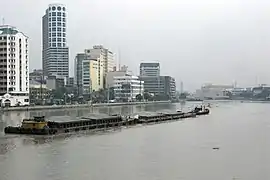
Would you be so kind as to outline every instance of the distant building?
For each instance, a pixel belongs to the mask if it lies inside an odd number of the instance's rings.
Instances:
[[[107,86],[106,85],[105,79],[108,72],[110,72],[114,70],[115,65],[114,61],[114,57],[113,53],[109,50],[100,45],[96,45],[91,49],[86,49],[85,51],[86,55],[91,57],[92,59],[96,59],[98,64],[97,70],[98,74],[97,73],[98,79],[98,84],[97,84],[99,89],[102,89]]]
[[[116,71],[112,71],[107,73],[106,78],[106,88],[110,88],[114,86],[114,77],[119,76],[129,76],[134,74],[130,71],[129,71],[127,66],[123,66],[119,69],[121,70]]]
[[[74,84],[78,89],[79,96],[92,94],[90,92],[97,91],[102,87],[99,84],[98,65],[98,61],[96,58],[92,58],[91,56],[86,53],[80,53],[79,55],[78,53],[75,59],[75,75]]]
[[[75,66],[74,72],[75,76],[74,77],[74,85],[77,87],[79,96],[82,95],[83,87],[82,89],[83,85],[83,62],[86,58],[86,55],[84,53],[80,53],[76,55],[74,63],[74,68]]]
[[[0,26],[0,102],[1,106],[22,106],[29,105],[29,38],[23,33],[14,27],[6,25],[2,25],[4,26]]]
[[[161,76],[153,77],[147,76],[149,77],[143,76],[139,78],[143,81],[144,81],[144,90],[152,94],[157,95],[165,95],[169,97],[171,99],[175,99],[176,97],[176,86],[175,79],[170,76]]]
[[[229,90],[234,88],[234,86],[232,85],[220,85],[206,84],[201,87],[201,89],[197,90],[196,93],[195,97],[199,99],[211,99],[215,100],[220,99],[229,99],[230,97],[228,93]]]
[[[67,80],[67,81],[66,85],[70,86],[74,86],[74,77],[69,77]]]
[[[139,94],[141,94],[142,95],[144,91],[144,82],[140,80],[139,76],[125,75],[123,76],[115,76],[114,79],[114,95],[116,100],[119,101],[132,101],[136,100],[136,96]]]
[[[46,81],[46,84],[47,88],[54,90],[62,87],[65,87],[66,81],[66,79],[64,77],[55,75],[52,75],[48,76],[48,77]]]
[[[49,99],[51,94],[51,89],[48,88],[46,84],[42,84],[39,82],[32,80],[30,80],[30,101],[33,103],[35,103],[39,102],[41,104],[42,103],[44,99]]]
[[[46,10],[45,14],[42,19],[42,35],[43,37],[42,56],[44,75],[48,76],[49,75],[56,75],[65,77],[69,77],[69,49],[67,45],[67,11],[65,5],[61,4],[50,4]]]
[[[158,63],[141,63],[140,66],[140,77],[156,77],[160,76],[160,64]]]
[[[29,80],[31,80],[36,81],[40,83],[44,83],[45,84],[47,77],[48,76],[43,76],[43,70],[40,69],[36,70],[38,69],[34,69],[33,72],[29,73]]]

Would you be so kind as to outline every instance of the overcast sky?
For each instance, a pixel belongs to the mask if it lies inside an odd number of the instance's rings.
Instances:
[[[192,89],[199,88],[202,83],[211,82],[217,84],[232,84],[235,79],[239,86],[255,85],[256,76],[259,83],[270,83],[270,1],[264,0],[75,0],[52,1],[48,0],[1,0],[0,16],[5,18],[5,23],[15,26],[28,35],[31,41],[30,64],[32,69],[41,68],[41,30],[42,18],[49,3],[59,3],[66,4],[68,13],[68,45],[70,49],[70,67],[72,76],[74,71],[74,58],[76,54],[96,44],[101,44],[118,54],[120,53],[121,64],[126,64],[135,73],[139,73],[139,62],[155,61],[160,62],[162,75],[170,75],[176,78],[178,88],[182,79],[184,83],[184,89]]]

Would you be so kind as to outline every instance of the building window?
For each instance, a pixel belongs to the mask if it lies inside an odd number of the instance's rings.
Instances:
[[[63,23],[63,27],[66,27],[66,23]]]
[[[52,31],[56,31],[56,30],[55,26],[53,29],[52,27]]]
[[[51,27],[51,23],[49,23],[49,27]]]
[[[56,16],[56,12],[52,12],[52,16]]]
[[[62,47],[60,46],[63,44],[59,43],[57,45],[58,47]]]
[[[63,22],[66,22],[66,18],[63,18]]]
[[[63,45],[64,48],[66,46],[64,42]]]
[[[63,32],[66,32],[66,28],[63,28]]]
[[[61,17],[57,17],[57,21],[61,21],[62,18]]]
[[[67,39],[63,38],[63,42],[66,42],[66,40]]]
[[[56,47],[56,43],[52,43],[52,47]]]
[[[63,17],[66,17],[66,13],[63,13]]]
[[[52,42],[56,42],[56,38],[52,38]]]
[[[61,27],[59,27],[58,26],[57,31],[61,31]]]
[[[67,34],[63,33],[63,37],[66,37],[66,35]]]
[[[63,9],[64,12],[66,10],[64,6]]]
[[[56,26],[56,22],[52,22],[52,26]]]
[[[58,42],[62,42],[60,41],[63,39],[59,38],[57,40]]]
[[[57,33],[57,36],[60,37],[61,37],[62,33]]]
[[[61,12],[57,12],[57,16],[61,16]]]
[[[56,21],[56,17],[52,17],[52,21]]]
[[[52,33],[52,37],[56,37],[56,33]]]
[[[61,11],[61,7],[59,5],[57,8],[58,11]]]
[[[54,7],[53,5],[52,10],[55,11],[56,9],[55,5]]]
[[[61,26],[62,25],[60,21],[59,23],[58,21],[57,26]]]

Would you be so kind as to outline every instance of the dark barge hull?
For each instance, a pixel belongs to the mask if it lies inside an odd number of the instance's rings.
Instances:
[[[208,111],[196,112],[197,113],[192,112],[188,113],[179,112],[170,114],[166,114],[148,115],[146,116],[140,115],[138,119],[124,119],[120,116],[113,116],[105,118],[95,119],[87,118],[83,118],[79,121],[59,122],[48,121],[48,129],[28,129],[20,127],[6,127],[4,131],[7,134],[20,134],[43,135],[51,135],[58,134],[75,132],[89,130],[99,130],[113,128],[120,128],[124,126],[132,126],[140,124],[157,123],[168,121],[173,121],[181,119],[188,118],[196,117],[196,115],[202,115],[209,114],[209,109]]]

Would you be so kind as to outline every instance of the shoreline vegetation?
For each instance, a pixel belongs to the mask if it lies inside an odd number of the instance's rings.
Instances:
[[[172,102],[170,101],[146,101],[144,102],[133,102],[115,103],[104,103],[90,104],[86,104],[60,105],[41,106],[33,106],[15,107],[5,107],[0,110],[5,112],[8,111],[30,111],[41,110],[60,109],[65,109],[82,108],[97,107],[116,106],[136,105],[157,104],[160,104],[165,103],[163,104],[170,103]]]

